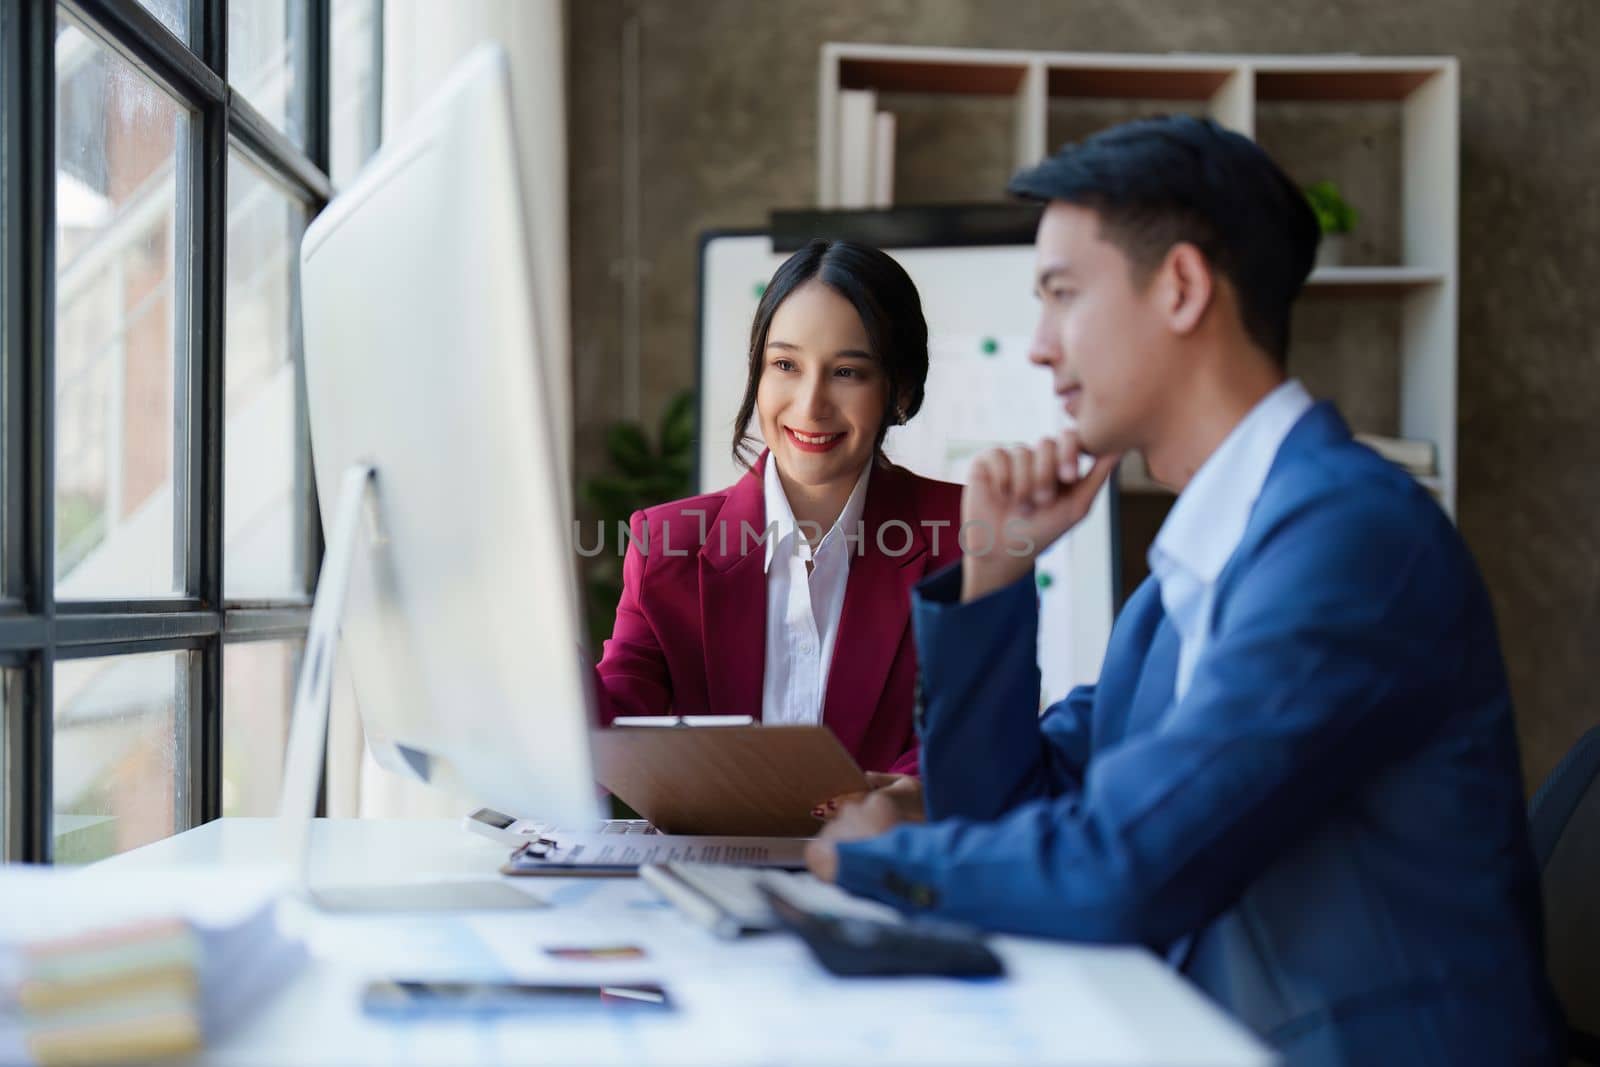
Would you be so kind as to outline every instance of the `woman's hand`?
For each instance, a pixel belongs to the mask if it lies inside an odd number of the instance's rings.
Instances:
[[[852,794],[853,799],[845,800],[839,807],[837,816],[824,827],[818,837],[806,845],[805,857],[809,870],[819,879],[830,882],[837,881],[838,863],[837,843],[871,839],[905,821],[901,816],[898,801],[889,798],[888,785],[865,794]],[[910,776],[877,775],[881,779],[900,780]],[[920,782],[916,787],[920,805]]]
[[[832,820],[844,804],[864,801],[868,797],[882,797],[893,804],[899,821],[922,822],[926,820],[921,781],[916,776],[866,772],[868,791],[840,795],[812,810],[812,814],[819,819]]]

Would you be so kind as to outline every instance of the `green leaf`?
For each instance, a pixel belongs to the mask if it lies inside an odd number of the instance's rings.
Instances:
[[[622,580],[622,549],[610,535],[614,532],[609,530],[604,552],[592,558],[588,578],[590,589],[619,587]],[[615,607],[614,601],[609,607]]]
[[[1357,220],[1356,210],[1345,201],[1336,184],[1328,180],[1322,180],[1304,188],[1304,194],[1316,217],[1321,231],[1325,234],[1340,234],[1352,232]]]
[[[622,584],[619,578],[591,578],[585,583],[588,602],[588,619],[589,651],[598,660],[605,640],[611,636],[614,624],[616,606],[621,596]]]
[[[696,423],[695,394],[686,391],[674,396],[663,411],[659,426],[660,450],[655,449],[641,426],[625,420],[608,427],[604,440],[612,471],[587,479],[579,493],[605,527],[607,551],[600,556],[583,559],[590,631],[595,652],[610,632],[621,589],[621,556],[613,553],[616,522],[627,520],[633,512],[649,506],[689,495],[694,461]],[[585,536],[591,540],[595,533],[590,527]]]
[[[662,474],[672,478],[683,487],[683,496],[688,494],[694,463],[692,455],[670,456],[662,460],[661,468]]]
[[[641,495],[639,481],[632,479],[598,477],[588,481],[583,488],[583,495],[599,514],[600,518],[608,522],[627,519],[640,505]]]
[[[671,475],[659,475],[640,481],[640,507],[646,507],[676,499],[687,495],[684,480]]]
[[[662,417],[660,433],[661,441],[661,454],[665,457],[686,456],[693,448],[696,426],[695,399],[693,393],[685,391],[678,394],[670,401]]]
[[[655,453],[642,428],[632,422],[619,422],[611,425],[606,431],[606,448],[611,461],[625,473],[638,476],[648,475],[655,469]]]

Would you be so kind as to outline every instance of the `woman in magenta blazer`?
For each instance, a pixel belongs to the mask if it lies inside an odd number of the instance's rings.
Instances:
[[[914,284],[892,257],[864,245],[816,240],[782,264],[766,289],[753,324],[746,393],[734,424],[734,456],[748,472],[726,489],[635,512],[614,631],[597,668],[602,720],[622,715],[741,714],[769,722],[826,724],[865,771],[916,775],[917,749],[913,720],[917,667],[910,621],[910,589],[922,576],[958,558],[961,487],[920,477],[887,462],[881,450],[886,432],[920,409],[928,366],[927,329]],[[769,448],[753,457],[748,430],[754,417]]]

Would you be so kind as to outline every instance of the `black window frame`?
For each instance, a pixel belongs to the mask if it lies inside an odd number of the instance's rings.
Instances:
[[[223,507],[227,169],[230,152],[239,152],[315,215],[334,195],[329,170],[332,0],[304,0],[291,17],[297,48],[296,96],[305,102],[305,146],[297,146],[226,80],[228,0],[191,0],[187,42],[134,0],[8,0],[0,9],[0,366],[0,669],[14,673],[4,714],[4,856],[7,861],[52,862],[53,665],[67,659],[173,651],[190,653],[187,690],[179,693],[180,830],[221,816],[223,648],[237,642],[305,639],[323,544],[309,449],[297,298],[291,345],[298,387],[295,489],[301,513],[299,595],[263,600],[227,600],[224,595]],[[182,250],[192,264],[175,297],[178,331],[187,331],[187,357],[179,360],[175,410],[186,433],[172,473],[186,547],[182,594],[174,597],[57,601],[55,593],[54,335],[55,40],[58,9],[190,109],[190,118],[178,147],[178,212],[187,222]],[[375,0],[374,65],[381,72],[383,4]],[[381,110],[381,76],[368,122]]]

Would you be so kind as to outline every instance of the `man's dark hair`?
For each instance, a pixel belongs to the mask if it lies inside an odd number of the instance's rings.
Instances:
[[[1282,365],[1287,359],[1291,307],[1311,269],[1321,232],[1304,195],[1257,143],[1210,120],[1183,116],[1164,116],[1123,123],[1065,147],[1041,163],[1014,175],[1008,189],[1013,195],[1036,201],[1061,200],[1088,208],[1099,217],[1102,237],[1125,252],[1141,286],[1176,243],[1191,243],[1236,291],[1243,323],[1252,340]]]
[[[880,451],[887,431],[898,422],[909,421],[922,406],[929,363],[927,327],[915,285],[897,261],[877,248],[845,241],[833,241],[814,238],[779,267],[764,290],[752,325],[747,371],[747,386],[734,424],[733,457],[739,465],[749,467],[753,453],[748,427],[755,411],[758,388],[766,360],[765,350],[771,321],[779,306],[797,289],[815,278],[852,303],[868,334],[872,358],[887,378],[887,387],[883,416],[874,445]]]

